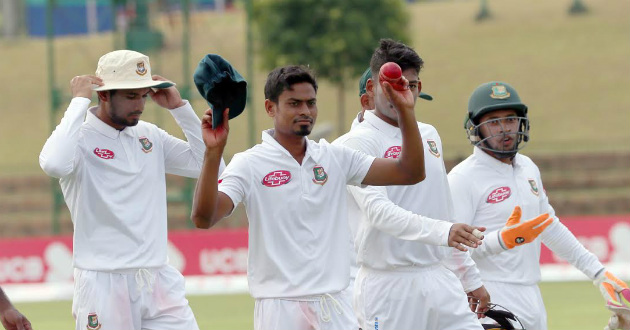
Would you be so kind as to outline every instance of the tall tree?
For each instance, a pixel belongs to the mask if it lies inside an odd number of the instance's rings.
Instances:
[[[349,78],[359,76],[368,65],[372,52],[378,45],[378,39],[389,38],[405,42],[409,41],[408,28],[409,17],[404,0],[261,0],[255,2],[254,20],[257,25],[264,67],[269,69],[288,64],[307,64],[314,69],[318,77],[326,79],[336,85],[338,90],[338,135],[345,133],[345,101],[344,96],[345,84]]]

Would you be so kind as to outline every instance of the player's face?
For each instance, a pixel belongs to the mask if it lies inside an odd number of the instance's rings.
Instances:
[[[144,110],[145,103],[150,91],[149,87],[140,89],[132,89],[118,90],[112,97],[110,93],[110,103],[108,115],[114,127],[118,129],[123,129],[124,127],[137,125]]]
[[[376,78],[372,83],[372,85],[374,98],[375,114],[383,120],[394,126],[398,126],[398,118],[397,113],[392,104],[387,99],[381,85]],[[409,82],[409,87],[414,97],[414,106],[417,101],[420,92],[418,88],[420,82],[417,71],[413,68],[410,68],[403,71],[403,75]]]
[[[293,84],[291,90],[284,90],[280,95],[277,103],[267,100],[265,102],[266,110],[269,116],[273,118],[275,131],[280,134],[289,135],[306,136],[310,134],[316,121],[317,115],[316,92],[313,86],[307,82]]]
[[[480,122],[479,127],[481,135],[485,142],[491,149],[503,151],[513,151],[517,146],[519,123],[519,119],[515,110],[496,110],[482,116],[479,121]]]

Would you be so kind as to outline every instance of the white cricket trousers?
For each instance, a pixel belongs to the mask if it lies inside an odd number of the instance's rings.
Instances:
[[[149,269],[136,269],[108,272],[84,270],[75,268],[74,273],[74,294],[72,310],[76,323],[76,330],[199,330],[198,326],[192,311],[185,296],[184,277],[173,267],[167,265],[162,267]]]
[[[482,330],[483,328],[476,315],[469,308],[465,292],[458,278],[441,264],[424,267],[400,267],[395,270],[380,270],[370,269],[362,266],[359,270],[355,284],[354,297],[354,305],[362,330]]]
[[[547,330],[547,316],[543,300],[538,285],[526,285],[506,283],[500,282],[484,281],[484,284],[491,297],[491,302],[502,306],[506,308],[511,312],[518,317],[526,330]],[[516,324],[514,325],[520,327],[520,325]]]
[[[340,292],[314,296],[290,298],[268,298],[256,299],[255,303],[254,322],[254,330],[358,330],[357,320],[353,312],[351,292],[348,289]]]

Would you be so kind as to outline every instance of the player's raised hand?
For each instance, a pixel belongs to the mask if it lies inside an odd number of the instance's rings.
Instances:
[[[12,307],[0,312],[0,320],[3,326],[7,330],[32,330],[31,324],[27,318],[14,308]]]
[[[212,120],[213,112],[212,108],[208,108],[204,114],[201,120],[202,136],[205,144],[207,148],[214,148],[218,147],[222,148],[226,145],[229,132],[229,110],[230,109],[226,108],[223,113],[223,120],[219,127],[215,128],[212,125]]]
[[[181,97],[179,92],[175,86],[171,86],[171,87],[159,89],[152,89],[150,93],[151,97],[158,105],[162,107],[170,110],[178,108],[185,105],[185,103]],[[168,81],[167,79],[158,75],[153,75],[152,78],[155,81]]]
[[[465,252],[468,250],[465,246],[476,248],[482,244],[483,236],[481,233],[487,229],[484,227],[475,227],[462,223],[456,223],[451,226],[449,233],[448,242],[448,246],[453,247],[461,251]]]
[[[70,83],[71,87],[72,97],[84,97],[90,99],[92,96],[92,92],[93,85],[99,86],[103,86],[102,79],[94,75],[83,75],[79,76],[72,78]]]
[[[522,212],[520,207],[516,206],[513,212],[500,232],[500,241],[504,248],[511,249],[517,246],[529,243],[535,240],[544,230],[546,228],[553,223],[553,219],[547,214],[543,214],[533,219],[522,222],[520,221]]]
[[[384,94],[388,101],[394,108],[398,113],[407,112],[413,112],[415,104],[415,99],[413,94],[409,88],[409,81],[403,76],[401,76],[402,82],[401,84],[404,88],[400,90],[396,90],[390,83],[386,81],[382,81],[381,84]]]

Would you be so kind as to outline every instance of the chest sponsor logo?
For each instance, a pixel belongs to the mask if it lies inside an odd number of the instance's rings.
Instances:
[[[432,155],[439,158],[440,156],[439,150],[438,150],[436,142],[433,140],[428,139],[427,141],[428,147],[429,145],[429,150]]]
[[[511,190],[509,187],[505,186],[504,187],[500,187],[492,191],[488,196],[486,202],[489,203],[498,203],[503,201],[507,199],[511,196]]]
[[[539,189],[538,189],[536,181],[533,179],[528,179],[529,185],[530,183],[531,191],[532,193],[537,196],[539,195]]]
[[[148,153],[152,151],[153,143],[146,137],[142,136],[140,137],[139,138],[139,142],[141,143],[143,152]]]
[[[400,146],[393,146],[389,148],[388,148],[385,153],[383,157],[384,158],[399,158],[402,150],[402,147]]]
[[[284,170],[276,170],[278,171],[273,171],[269,173],[263,178],[261,183],[265,186],[270,187],[275,187],[283,185],[287,183],[291,180],[291,172]]]
[[[323,167],[319,165],[317,165],[313,168],[314,178],[311,180],[316,184],[318,184],[323,186],[327,181],[328,180],[328,176]]]
[[[89,330],[97,330],[101,328],[101,325],[98,319],[98,317],[96,313],[89,313],[87,317],[88,318],[88,322],[86,328]]]
[[[100,158],[105,159],[113,159],[115,155],[112,151],[107,149],[103,149],[95,148],[93,152],[94,154]]]

